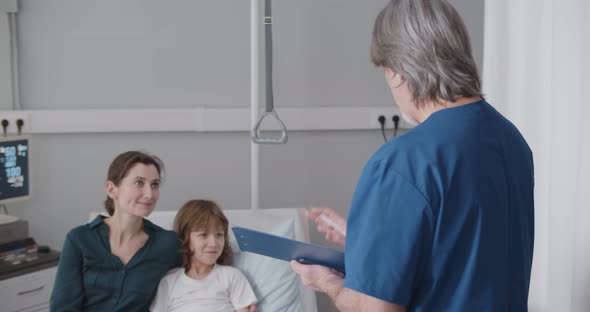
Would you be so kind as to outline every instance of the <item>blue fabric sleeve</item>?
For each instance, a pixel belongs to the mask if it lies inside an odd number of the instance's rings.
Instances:
[[[78,311],[82,311],[85,298],[82,271],[83,257],[80,250],[72,240],[73,232],[72,230],[66,237],[60,257],[58,268],[50,302],[50,310],[53,312]]]
[[[433,221],[432,211],[426,199],[420,191],[386,164],[379,161],[372,161],[367,164],[359,180],[347,222],[347,236],[345,252],[346,275],[344,286],[367,295],[389,302],[405,306],[409,304],[420,279],[431,248]]]

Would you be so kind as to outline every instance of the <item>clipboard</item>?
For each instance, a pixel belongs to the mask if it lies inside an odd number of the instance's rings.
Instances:
[[[344,257],[344,253],[330,248],[315,245],[286,238],[241,227],[236,226],[231,228],[235,236],[241,251],[245,251],[267,256],[286,261],[295,260],[303,264],[316,264],[328,267],[345,274]]]

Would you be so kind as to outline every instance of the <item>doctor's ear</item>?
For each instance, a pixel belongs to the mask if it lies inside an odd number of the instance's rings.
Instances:
[[[387,67],[384,67],[384,74],[387,81],[390,85],[391,87],[396,88],[400,87],[406,81],[404,77],[402,75],[395,72],[391,69]]]
[[[396,75],[396,73],[391,69],[387,67],[383,67],[384,73],[387,79],[394,79]]]
[[[105,187],[106,191],[108,197],[112,199],[116,198],[118,192],[117,187],[112,181],[108,181],[105,183]]]

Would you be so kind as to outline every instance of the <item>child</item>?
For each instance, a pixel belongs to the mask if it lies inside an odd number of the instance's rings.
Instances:
[[[150,308],[151,312],[178,311],[230,311],[247,312],[256,311],[256,297],[248,281],[240,270],[223,264],[229,261],[232,253],[229,245],[228,232],[228,221],[220,208],[214,202],[206,200],[189,200],[177,213],[174,223],[174,229],[181,242],[181,251],[183,259],[183,267],[171,270],[161,280],[155,297]]]

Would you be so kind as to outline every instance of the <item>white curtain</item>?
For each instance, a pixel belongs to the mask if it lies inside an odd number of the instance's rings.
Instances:
[[[529,312],[561,311],[586,312],[590,310],[590,99],[590,0],[486,0],[485,5],[485,22],[483,88],[487,99],[519,128],[532,148],[535,162],[536,204],[536,231],[532,278],[529,299]]]

